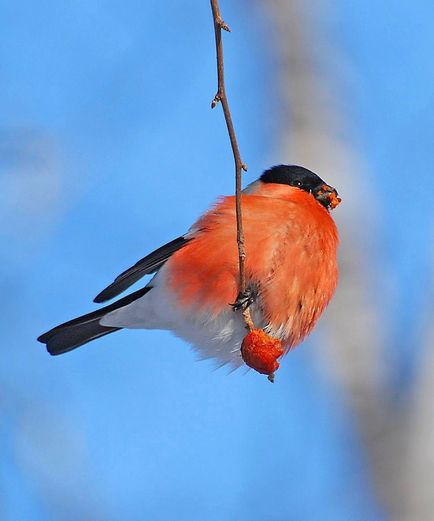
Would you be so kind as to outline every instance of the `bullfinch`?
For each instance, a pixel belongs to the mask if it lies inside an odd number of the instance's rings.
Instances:
[[[243,191],[241,197],[246,257],[245,263],[246,293],[239,296],[239,273],[236,226],[235,196],[223,197],[184,234],[146,256],[121,274],[93,300],[98,303],[106,302],[119,295],[145,275],[154,274],[146,286],[100,309],[55,327],[38,338],[52,355],[66,353],[90,341],[125,328],[169,330],[192,345],[203,358],[215,358],[221,365],[230,364],[235,368],[243,364],[240,349],[246,330],[242,314],[233,310],[248,305],[255,326],[279,341],[286,351],[299,344],[311,331],[335,292],[338,278],[337,260],[338,232],[329,211],[341,202],[336,190],[311,171],[301,166],[279,164],[266,171]]]

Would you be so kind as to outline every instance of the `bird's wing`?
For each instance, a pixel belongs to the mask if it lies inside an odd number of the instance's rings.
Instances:
[[[111,299],[117,296],[145,275],[153,273],[159,269],[170,257],[174,253],[188,243],[190,239],[183,236],[177,238],[157,249],[140,260],[133,266],[122,273],[106,288],[95,297],[94,302],[101,303]]]

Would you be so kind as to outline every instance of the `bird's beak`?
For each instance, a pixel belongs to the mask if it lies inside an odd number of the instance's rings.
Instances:
[[[333,209],[340,204],[341,200],[335,188],[325,184],[322,184],[312,192],[315,198],[324,206],[329,209]]]

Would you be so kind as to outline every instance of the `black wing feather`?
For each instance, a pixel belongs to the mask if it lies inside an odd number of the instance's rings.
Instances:
[[[181,236],[152,252],[140,260],[133,266],[122,273],[106,288],[95,297],[94,302],[99,303],[105,302],[117,296],[145,275],[153,273],[159,269],[169,258],[174,253],[185,245],[190,239]]]

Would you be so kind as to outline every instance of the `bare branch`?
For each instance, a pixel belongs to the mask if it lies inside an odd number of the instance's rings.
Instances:
[[[223,47],[221,33],[222,29],[226,31],[230,32],[230,28],[223,20],[220,14],[218,0],[210,0],[212,11],[214,24],[217,62],[218,90],[211,104],[211,108],[214,108],[220,101],[222,106],[234,158],[235,167],[236,205],[237,239],[239,263],[239,288],[240,294],[244,293],[246,289],[245,272],[245,246],[242,219],[241,196],[241,170],[247,171],[247,165],[242,161],[231,116],[225,89],[224,72]],[[254,326],[248,308],[242,312],[247,328],[251,330]]]

